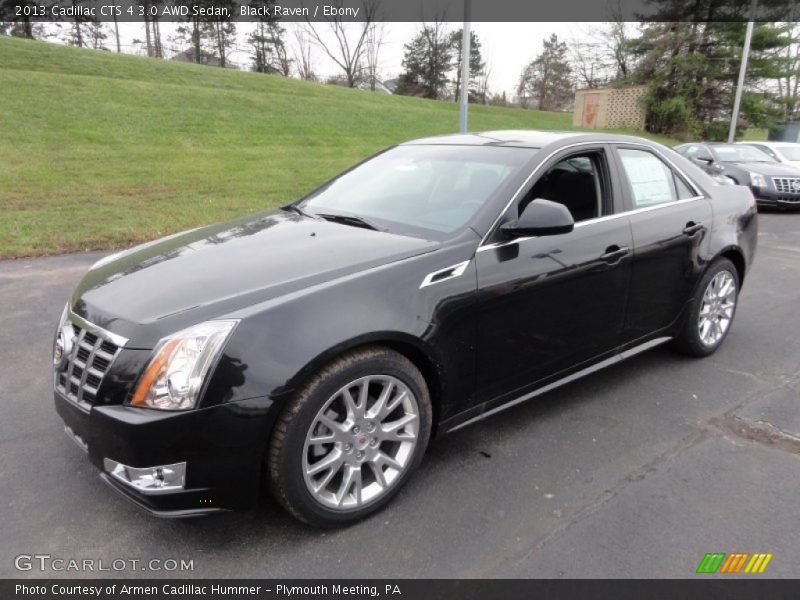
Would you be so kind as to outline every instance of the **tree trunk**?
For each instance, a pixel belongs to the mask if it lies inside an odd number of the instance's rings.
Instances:
[[[146,35],[146,40],[147,54],[148,58],[153,56],[151,36],[149,16],[145,12],[144,19],[144,23]]]
[[[195,51],[195,61],[197,64],[201,64],[201,46],[200,42],[199,21],[195,18],[193,25],[192,40]]]
[[[225,69],[226,63],[225,57],[224,36],[222,29],[222,22],[218,21],[216,26],[217,38],[218,49],[220,60],[220,66]]]
[[[158,17],[153,17],[153,34],[154,42],[155,56],[159,58],[163,58],[163,50],[161,41],[160,30],[160,25]]]
[[[121,53],[121,48],[119,32],[117,16],[114,13],[114,22],[115,36],[117,49],[117,53]]]

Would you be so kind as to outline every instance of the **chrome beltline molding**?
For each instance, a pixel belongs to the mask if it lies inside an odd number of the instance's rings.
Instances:
[[[109,331],[88,321],[82,317],[74,313],[70,307],[68,307],[68,312],[67,319],[81,328],[97,335],[100,337],[109,341],[120,347],[124,347],[129,341],[127,338]]]
[[[649,206],[610,215],[606,215],[576,223],[574,227],[579,228],[610,220],[627,217],[633,215],[652,211],[705,199],[705,196],[695,196],[695,197]],[[525,236],[502,242],[484,245],[478,247],[476,252],[481,252],[532,239],[535,236]]]

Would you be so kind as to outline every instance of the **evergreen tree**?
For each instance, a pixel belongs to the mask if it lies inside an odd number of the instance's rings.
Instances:
[[[481,103],[485,102],[484,94],[481,92],[479,83],[485,67],[481,52],[481,44],[476,33],[470,30],[470,51],[469,66],[470,76],[468,101],[472,103]],[[450,33],[450,42],[453,49],[454,65],[454,97],[456,102],[460,100],[461,82],[462,58],[462,32],[459,30]]]
[[[523,70],[518,88],[518,94],[522,107],[534,106],[540,110],[559,110],[568,106],[573,99],[574,89],[566,42],[560,42],[555,34],[551,34],[550,38],[543,41],[543,48],[541,53],[530,63]]]
[[[645,27],[641,37],[635,41],[635,47],[640,56],[638,67],[633,76],[634,81],[648,86],[645,102],[647,113],[646,126],[649,131],[687,138],[718,140],[726,138],[741,58],[746,24],[742,22],[710,21],[689,23],[683,22],[654,23]],[[770,91],[769,82],[779,80],[786,72],[785,56],[780,51],[790,43],[786,25],[758,24],[754,30],[746,78],[747,91],[743,97],[741,118],[753,126],[770,127],[783,112]],[[765,85],[764,89],[756,91],[756,84]]]
[[[247,42],[251,47],[252,69],[257,72],[279,74],[286,77],[290,75],[292,62],[289,58],[284,40],[285,30],[278,22],[272,19],[265,19],[256,22],[254,30],[248,35]]]
[[[443,23],[437,21],[432,24],[424,24],[421,29],[410,42],[404,45],[405,54],[402,63],[404,70],[399,78],[396,93],[405,95],[418,96],[434,99],[440,99],[446,96],[449,81],[448,74],[452,68],[453,51],[450,37],[445,30]]]

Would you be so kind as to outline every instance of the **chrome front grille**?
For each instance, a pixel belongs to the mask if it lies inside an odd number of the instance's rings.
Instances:
[[[119,352],[120,347],[96,333],[71,322],[67,321],[64,325],[64,330],[67,335],[72,332],[72,344],[66,357],[56,369],[55,380],[56,389],[69,399],[79,404],[92,404],[96,401],[98,392],[104,377]]]
[[[800,195],[800,177],[774,177],[773,180],[777,193],[796,194]]]

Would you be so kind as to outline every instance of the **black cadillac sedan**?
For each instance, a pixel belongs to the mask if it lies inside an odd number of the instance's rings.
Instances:
[[[729,178],[734,184],[749,186],[759,206],[783,209],[800,208],[800,169],[791,165],[782,164],[762,150],[753,146],[742,144],[708,143],[690,143],[675,147],[678,152],[692,161],[712,176]]]
[[[675,151],[639,138],[597,134],[503,131],[429,138],[398,145],[371,157],[282,209],[177,234],[104,258],[91,268],[66,305],[54,339],[55,404],[67,430],[113,489],[155,515],[181,517],[252,506],[263,482],[290,513],[313,525],[336,525],[362,518],[388,502],[416,469],[432,436],[457,429],[667,341],[692,356],[714,353],[730,331],[740,289],[754,256],[758,224],[754,200],[747,187],[720,185]]]

